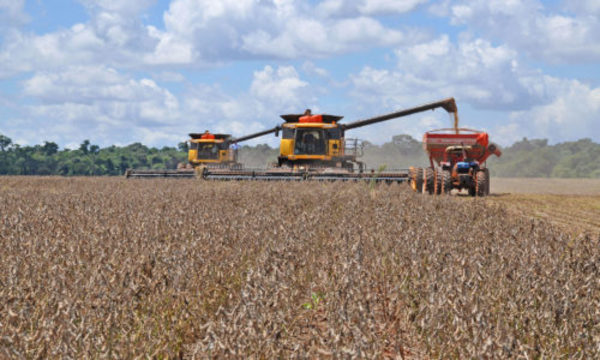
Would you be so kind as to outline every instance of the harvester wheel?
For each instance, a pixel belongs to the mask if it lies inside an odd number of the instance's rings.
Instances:
[[[424,193],[433,194],[434,190],[435,182],[435,176],[434,169],[430,168],[423,168],[422,171],[423,176],[422,189],[422,193]]]
[[[489,186],[488,176],[488,172],[485,171],[485,170],[481,170],[476,173],[476,196],[482,197],[487,195],[487,190]]]
[[[444,194],[450,194],[451,191],[453,187],[451,171],[449,170],[443,170],[442,173],[442,185],[443,183],[442,192]]]

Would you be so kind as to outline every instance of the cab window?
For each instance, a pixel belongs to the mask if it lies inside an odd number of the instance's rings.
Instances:
[[[326,148],[325,133],[323,129],[298,128],[296,129],[295,140],[294,153],[301,155],[326,155]]]

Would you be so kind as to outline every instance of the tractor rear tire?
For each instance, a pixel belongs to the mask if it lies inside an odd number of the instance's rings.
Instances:
[[[476,196],[481,197],[486,196],[488,192],[489,186],[489,181],[488,174],[485,170],[481,170],[476,173]]]
[[[487,180],[486,192],[486,196],[490,194],[490,184],[491,180],[489,172],[489,169],[485,168],[484,170],[486,174]]]
[[[423,173],[422,193],[433,194],[434,190],[435,179],[434,176],[434,169],[430,168],[424,168],[422,169]]]
[[[449,195],[450,194],[453,187],[452,176],[451,171],[449,170],[443,170],[442,173],[442,182],[443,186],[442,189],[442,193],[445,194]]]

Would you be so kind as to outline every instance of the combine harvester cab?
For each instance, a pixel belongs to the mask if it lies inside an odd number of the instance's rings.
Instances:
[[[280,152],[276,166],[270,169],[253,171],[243,170],[234,172],[208,168],[203,171],[203,178],[210,180],[244,180],[291,181],[310,180],[333,181],[350,181],[403,182],[408,180],[408,170],[404,169],[388,171],[366,171],[363,163],[357,160],[361,152],[356,140],[345,138],[345,132],[349,130],[441,107],[449,112],[453,112],[455,108],[454,98],[443,100],[375,117],[348,123],[340,123],[342,116],[323,114],[312,114],[309,109],[303,114],[292,114],[280,115],[285,123],[263,133],[273,132],[277,135],[281,130]]]
[[[501,156],[501,152],[495,144],[489,142],[489,135],[485,132],[470,129],[458,128],[458,118],[455,112],[455,127],[450,129],[431,130],[423,135],[423,146],[429,157],[430,163],[430,168],[410,168],[410,185],[415,191],[432,194],[448,194],[454,189],[460,190],[466,189],[471,196],[485,196],[489,194],[490,188],[490,175],[485,161],[492,155]]]

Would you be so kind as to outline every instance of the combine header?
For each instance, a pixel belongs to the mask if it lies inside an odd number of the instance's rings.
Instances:
[[[191,178],[195,177],[200,169],[208,168],[212,168],[234,170],[242,168],[242,164],[238,163],[238,159],[237,146],[232,146],[240,142],[252,139],[270,133],[271,131],[257,133],[237,138],[233,138],[228,134],[212,134],[208,130],[203,133],[190,133],[188,143],[188,164],[178,164],[177,169],[128,169],[125,174],[126,178],[155,178],[159,177],[180,178]]]
[[[423,137],[423,146],[429,157],[430,163],[430,168],[409,168],[409,184],[413,190],[424,193],[435,194],[448,194],[454,189],[460,190],[466,189],[471,196],[485,196],[489,194],[490,184],[489,170],[486,166],[486,160],[492,155],[501,156],[501,152],[495,144],[489,142],[489,137],[486,132],[458,127],[458,114],[454,112],[454,127],[449,129],[440,129],[426,132]]]
[[[450,113],[456,112],[455,99],[451,98],[440,101],[346,124],[340,124],[342,116],[324,114],[314,115],[308,110],[303,114],[289,114],[280,116],[285,122],[261,134],[273,133],[277,135],[281,130],[280,152],[277,163],[272,169],[254,171],[212,168],[205,168],[202,173],[203,178],[209,180],[242,180],[297,181],[303,180],[342,181],[363,181],[402,182],[408,180],[408,171],[404,170],[381,172],[365,172],[364,164],[357,160],[359,153],[356,140],[345,139],[345,132],[352,129],[377,123],[441,107]]]

